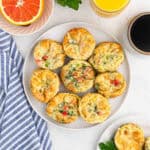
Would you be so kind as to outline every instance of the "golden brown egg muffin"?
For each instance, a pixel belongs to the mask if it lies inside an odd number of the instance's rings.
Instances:
[[[126,87],[126,83],[125,79],[121,73],[117,72],[105,72],[107,73],[102,73],[97,76],[95,80],[95,87],[100,94],[104,95],[104,96],[109,98],[110,97],[115,97],[120,95],[125,91]]]
[[[119,128],[118,129],[116,133],[114,138],[116,147],[119,149],[117,150],[142,150],[144,143],[144,135],[143,131],[138,125],[131,123],[123,125]]]
[[[84,92],[91,88],[92,87],[94,83],[95,75],[94,71],[91,65],[85,61],[79,60],[72,60],[66,65],[62,68],[61,73],[61,77],[64,84],[67,89],[75,93],[79,93]]]
[[[34,71],[32,75],[30,83],[31,89],[31,91],[34,97],[40,101],[46,103],[53,97],[56,95],[59,89],[59,78],[57,74],[49,70],[46,70],[41,69]]]
[[[42,68],[47,69],[54,70],[62,66],[63,66],[65,59],[65,55],[61,44],[55,41],[47,39],[39,41],[39,44],[38,42],[34,49],[34,58],[37,65]]]
[[[108,99],[97,93],[90,93],[88,94],[87,94],[83,97],[79,103],[79,111],[82,118],[87,122],[91,124],[101,123],[105,121],[109,116],[111,111],[110,105]]]
[[[59,93],[59,94],[55,96],[55,97],[51,99],[46,108],[46,111],[48,115],[49,116],[56,121],[60,123],[71,123],[75,121],[76,119],[77,121],[78,115],[78,102],[80,99],[77,95],[73,94],[65,93]]]
[[[145,141],[145,143],[144,150],[150,150],[150,137],[147,137]]]
[[[103,42],[98,45],[94,51],[93,55],[90,57],[89,61],[97,71],[101,72],[105,72],[109,71],[112,72],[117,70],[120,65],[123,61],[124,59],[124,55],[123,50],[120,44],[119,43],[111,42]]]
[[[84,60],[88,59],[91,55],[92,54],[95,47],[96,42],[95,41],[94,37],[92,35],[87,29],[83,28],[74,28],[67,32],[67,33],[64,38],[63,43],[63,47],[65,52],[67,56],[73,59]]]

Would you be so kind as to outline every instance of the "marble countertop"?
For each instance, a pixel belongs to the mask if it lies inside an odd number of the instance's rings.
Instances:
[[[49,124],[49,130],[51,134],[53,140],[53,144],[54,150],[95,150],[97,141],[104,129],[115,120],[119,118],[124,115],[139,113],[145,115],[149,113],[150,103],[150,56],[146,56],[136,53],[129,45],[126,37],[126,33],[127,27],[132,17],[142,12],[148,11],[150,12],[150,0],[132,0],[128,7],[119,15],[115,17],[111,18],[105,18],[97,16],[92,10],[89,4],[89,0],[84,0],[78,12],[68,8],[64,8],[56,4],[55,5],[54,12],[52,17],[47,25],[39,32],[32,35],[24,36],[20,37],[18,36],[14,36],[18,47],[24,57],[25,57],[29,49],[32,42],[48,29],[55,25],[67,22],[76,21],[80,21],[84,22],[91,23],[100,27],[110,33],[114,35],[123,44],[126,49],[127,56],[129,60],[129,62],[131,69],[131,84],[130,89],[128,95],[124,104],[121,108],[116,115],[111,118],[103,124],[90,129],[74,131],[69,131],[65,129],[61,129],[53,125]]]

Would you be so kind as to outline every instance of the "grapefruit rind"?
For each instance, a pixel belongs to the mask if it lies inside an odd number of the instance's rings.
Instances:
[[[28,25],[34,22],[41,17],[42,14],[44,9],[44,0],[40,0],[40,4],[38,5],[40,5],[39,10],[36,16],[34,16],[31,20],[22,22],[22,21],[17,22],[12,19],[5,13],[4,8],[2,4],[2,0],[0,0],[0,11],[6,20],[10,22],[10,23],[14,25],[23,26]]]

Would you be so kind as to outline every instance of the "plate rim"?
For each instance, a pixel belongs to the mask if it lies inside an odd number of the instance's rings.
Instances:
[[[27,62],[27,58],[28,58],[32,49],[29,49],[27,52],[27,54],[24,61],[23,67],[23,71],[22,80],[25,94],[30,105],[35,112],[44,120],[49,124],[51,124],[51,125],[56,127],[59,128],[72,131],[76,131],[92,129],[92,128],[97,127],[102,125],[104,124],[96,124],[92,126],[81,128],[68,128],[64,126],[62,126],[58,124],[56,124],[50,121],[41,115],[40,114],[35,108],[34,110],[34,107],[27,93],[25,86],[25,67]],[[68,22],[57,24],[51,27],[44,32],[31,44],[31,48],[33,48],[37,41],[39,41],[44,34],[50,30],[56,27],[58,27],[64,25],[79,24],[89,26],[94,28],[98,30],[102,30],[105,33],[111,37],[117,42],[119,42],[119,41],[114,35],[110,34],[103,29],[97,25],[91,23],[79,21],[70,21]],[[122,103],[121,103],[119,108],[113,112],[115,113],[104,122],[106,123],[115,116],[120,109],[121,109],[125,102],[128,96],[130,87],[131,87],[131,72],[129,60],[128,60],[126,52],[126,48],[124,48],[124,54],[127,61],[127,63],[129,70],[128,74],[129,78],[128,85],[126,92],[126,93],[123,98]]]
[[[109,129],[113,127],[113,124],[116,124],[120,122],[120,123],[125,120],[129,118],[129,119],[132,118],[137,118],[142,119],[142,118],[146,120],[146,121],[150,121],[150,119],[148,119],[149,116],[147,114],[143,113],[139,113],[135,112],[137,113],[132,113],[126,114],[119,116],[121,118],[117,119],[111,120],[110,124],[106,126],[104,130],[99,137],[96,143],[96,145],[95,150],[100,150],[98,147],[98,145],[100,141],[100,140],[105,132]],[[134,123],[134,120],[133,121]]]

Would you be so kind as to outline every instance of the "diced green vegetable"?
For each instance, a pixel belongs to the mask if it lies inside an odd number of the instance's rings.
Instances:
[[[59,110],[60,113],[63,113],[63,110]]]
[[[82,68],[84,70],[88,67],[85,65],[83,65]]]
[[[78,82],[74,82],[75,87],[79,88],[77,87],[79,87]]]
[[[45,67],[48,67],[50,65],[47,63],[46,62]]]
[[[73,110],[69,110],[68,113],[68,115],[73,116],[74,113]]]
[[[105,60],[103,63],[104,65],[108,63],[106,62]]]
[[[98,109],[96,104],[94,107],[94,112],[97,112],[97,108]]]
[[[51,62],[47,61],[45,63],[45,67],[49,67],[50,63]]]

